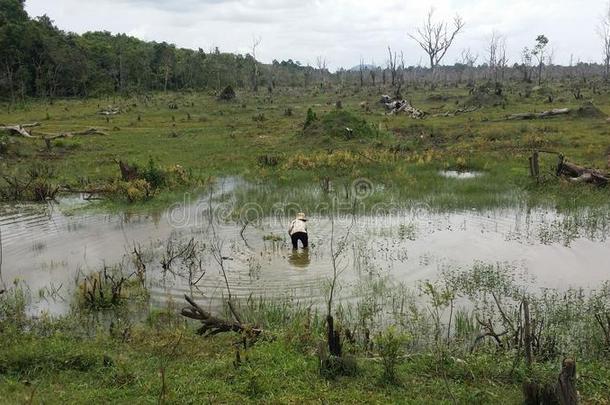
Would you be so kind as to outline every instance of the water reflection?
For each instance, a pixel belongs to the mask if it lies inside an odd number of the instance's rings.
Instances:
[[[293,249],[291,254],[289,257],[289,263],[295,267],[302,268],[307,268],[311,262],[309,253],[309,249]]]

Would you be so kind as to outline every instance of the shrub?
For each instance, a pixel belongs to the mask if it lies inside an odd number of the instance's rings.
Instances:
[[[54,170],[46,164],[40,163],[36,163],[28,168],[25,175],[16,174],[3,176],[3,180],[0,184],[0,199],[12,201],[28,200],[29,201],[40,201],[53,200],[59,189],[59,188],[53,181],[55,174]]]
[[[408,336],[403,333],[398,332],[394,327],[390,327],[382,333],[379,334],[376,340],[376,345],[382,359],[383,369],[383,379],[387,382],[393,383],[396,382],[396,368],[404,351],[403,347],[409,341]]]
[[[363,138],[375,136],[377,131],[364,120],[347,111],[341,110],[336,110],[329,113],[318,119],[316,115],[308,110],[307,117],[304,126],[303,134],[309,137],[320,137],[325,136],[350,138]]]
[[[147,167],[142,171],[141,176],[143,180],[145,180],[152,189],[156,189],[164,187],[166,183],[167,176],[164,170],[159,167],[152,158],[150,158]]]
[[[317,116],[310,107],[307,111],[307,113],[305,121],[303,125],[303,129],[305,130],[310,127],[313,123],[317,121]]]

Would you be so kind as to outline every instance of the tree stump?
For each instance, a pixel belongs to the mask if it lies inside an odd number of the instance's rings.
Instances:
[[[578,395],[576,387],[576,362],[572,359],[564,359],[562,365],[562,369],[555,384],[549,383],[546,384],[533,381],[527,381],[523,383],[524,404],[529,405],[578,405]]]

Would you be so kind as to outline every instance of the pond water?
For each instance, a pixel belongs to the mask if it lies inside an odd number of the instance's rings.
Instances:
[[[440,174],[443,177],[453,179],[466,180],[480,177],[484,174],[482,172],[470,171],[469,171],[444,170],[446,171],[441,171]]]
[[[28,286],[33,296],[32,311],[64,312],[68,309],[80,276],[121,262],[128,273],[133,266],[131,251],[136,244],[145,252],[152,306],[162,306],[169,299],[182,303],[185,292],[191,294],[211,308],[216,307],[226,292],[226,285],[215,256],[222,256],[233,295],[239,297],[288,296],[304,301],[322,299],[332,270],[330,241],[334,234],[335,246],[348,231],[350,236],[339,262],[341,290],[346,298],[354,292],[354,287],[375,277],[389,275],[393,280],[415,287],[420,280],[437,278],[439,272],[470,268],[476,262],[501,263],[525,273],[531,289],[579,287],[591,288],[610,278],[608,228],[608,214],[586,210],[572,215],[561,214],[553,210],[513,208],[440,212],[420,207],[385,214],[335,217],[310,215],[308,223],[311,247],[308,251],[293,251],[286,231],[292,216],[267,216],[246,225],[220,220],[210,226],[210,218],[218,218],[226,209],[220,201],[228,200],[240,182],[232,181],[219,188],[212,197],[203,197],[192,203],[179,205],[158,213],[144,214],[79,212],[67,215],[64,209],[79,199],[68,199],[57,205],[0,207],[0,224],[3,246],[2,280],[7,285],[17,280]],[[169,273],[162,270],[161,262],[170,240],[176,245],[192,239],[199,245],[202,270],[206,272],[195,285],[190,285],[184,266],[179,263]]]

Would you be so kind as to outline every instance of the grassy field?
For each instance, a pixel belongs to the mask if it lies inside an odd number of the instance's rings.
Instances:
[[[354,361],[353,370],[349,375],[326,378],[320,375],[316,346],[323,338],[323,330],[298,324],[303,318],[289,316],[284,328],[276,325],[253,345],[244,350],[241,336],[232,334],[203,338],[196,335],[193,326],[177,318],[174,311],[158,311],[151,314],[146,322],[138,325],[122,322],[116,313],[110,326],[91,322],[91,314],[73,314],[58,321],[42,319],[27,325],[27,331],[15,329],[15,323],[3,323],[0,335],[0,402],[8,404],[27,403],[75,404],[80,403],[248,403],[458,403],[462,404],[522,403],[521,386],[524,380],[553,381],[559,370],[559,365],[552,362],[539,362],[530,370],[510,352],[498,352],[489,345],[473,354],[442,345],[435,351],[416,352],[401,356],[396,362],[395,376],[390,381],[384,372],[383,359],[370,353],[366,355],[355,347],[349,350]],[[579,364],[579,390],[583,403],[608,404],[610,369],[605,361],[584,361]]]
[[[372,189],[365,192],[367,204],[401,204],[420,202],[441,210],[511,206],[548,206],[560,209],[588,208],[607,213],[609,190],[555,178],[556,155],[543,156],[541,184],[529,177],[528,158],[534,149],[561,152],[573,162],[606,170],[610,148],[610,126],[604,115],[610,111],[610,94],[586,94],[602,114],[572,114],[561,118],[527,121],[506,121],[505,115],[564,107],[577,109],[584,104],[560,84],[553,85],[554,103],[548,103],[548,88],[535,89],[525,98],[523,86],[514,84],[506,88],[502,102],[490,95],[470,95],[468,88],[408,89],[405,96],[430,116],[422,120],[386,114],[378,99],[387,90],[376,88],[298,89],[278,88],[272,94],[239,92],[234,102],[217,101],[213,94],[185,93],[79,100],[35,101],[1,108],[0,123],[11,124],[39,122],[32,135],[98,128],[107,134],[54,139],[49,150],[42,139],[0,137],[0,190],[10,189],[10,181],[21,178],[22,184],[77,190],[102,189],[105,200],[91,206],[102,210],[155,209],[182,199],[185,192],[201,193],[216,179],[235,175],[259,187],[239,189],[232,196],[242,204],[255,202],[268,211],[278,201],[295,201],[310,214],[337,197],[349,202],[362,182]],[[562,357],[575,356],[578,363],[578,387],[583,403],[610,404],[608,345],[593,314],[610,313],[608,288],[589,300],[580,291],[537,298],[534,318],[543,320],[537,349],[531,369],[524,364],[522,346],[506,334],[499,347],[489,338],[475,351],[472,343],[482,328],[472,314],[458,318],[453,306],[459,295],[456,288],[433,286],[419,294],[430,302],[406,315],[378,303],[385,300],[395,306],[406,295],[391,295],[383,289],[362,297],[353,320],[337,309],[337,322],[359,333],[354,343],[345,343],[345,352],[355,365],[348,374],[325,376],[317,355],[325,336],[324,315],[313,315],[298,308],[276,310],[271,322],[259,307],[251,321],[267,330],[253,346],[244,349],[241,334],[224,334],[204,339],[195,334],[195,324],[178,316],[178,307],[165,310],[144,308],[145,322],[132,321],[122,304],[111,310],[84,308],[78,299],[68,316],[27,318],[26,305],[17,285],[0,295],[0,403],[363,403],[522,403],[522,384],[529,381],[552,382],[557,378]],[[503,268],[494,273],[486,268],[461,286],[480,299],[472,306],[506,329],[522,322],[519,292],[506,293]],[[117,160],[137,164],[142,178],[122,180]],[[490,292],[497,293],[510,310],[512,323],[498,313]],[[482,174],[466,180],[442,176],[444,170]],[[370,326],[383,316],[395,316],[389,323],[401,326],[401,336],[393,336],[386,320]],[[483,107],[455,116],[433,116],[474,105]],[[110,105],[122,112],[107,118],[97,113]],[[10,203],[32,198],[4,198]],[[442,324],[450,310],[449,325]],[[489,281],[486,287],[473,282]]]
[[[539,186],[528,177],[528,158],[534,149],[562,152],[569,160],[591,167],[606,169],[610,130],[605,118],[572,116],[535,121],[504,121],[504,117],[511,113],[547,110],[560,107],[579,107],[583,102],[571,99],[566,89],[564,97],[556,96],[553,105],[547,102],[542,89],[527,98],[519,96],[521,89],[517,86],[506,91],[507,97],[500,106],[485,105],[476,111],[451,117],[433,117],[435,113],[452,111],[475,102],[485,102],[470,96],[466,88],[409,91],[407,95],[413,104],[429,113],[429,118],[417,121],[406,116],[387,116],[378,100],[383,89],[276,89],[273,95],[240,93],[234,102],[219,102],[211,94],[157,94],[149,96],[92,100],[57,100],[52,103],[32,102],[1,113],[0,122],[11,123],[41,122],[33,133],[56,133],[96,127],[104,130],[108,136],[85,136],[54,140],[50,152],[41,140],[11,139],[0,165],[3,173],[24,172],[35,162],[43,162],[54,169],[53,183],[80,189],[104,187],[121,176],[115,159],[146,166],[151,159],[162,168],[183,167],[191,175],[188,186],[165,188],[156,199],[157,203],[174,199],[179,192],[205,183],[211,177],[238,175],[254,182],[276,187],[278,194],[302,185],[320,187],[320,181],[330,181],[338,189],[358,178],[365,178],[383,190],[380,200],[423,200],[442,208],[507,205],[524,202],[565,206],[606,204],[608,191],[557,181],[550,171],[557,161],[554,155],[543,156],[542,170],[549,180]],[[447,169],[482,171],[484,176],[466,181],[442,177],[439,172]],[[321,123],[314,131],[302,131],[309,107]],[[594,103],[604,113],[610,109],[610,96],[591,95]],[[352,140],[340,135],[348,125],[359,125],[364,119],[366,130],[355,130]],[[109,105],[119,107],[123,113],[107,118],[96,113]],[[335,103],[340,100],[343,109],[337,113]],[[559,86],[553,91],[560,96],[563,88]],[[369,112],[360,105],[368,102]]]

